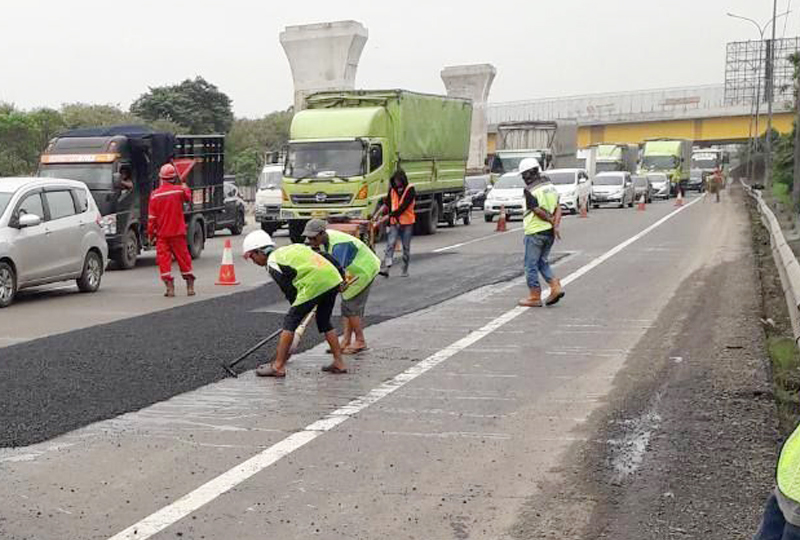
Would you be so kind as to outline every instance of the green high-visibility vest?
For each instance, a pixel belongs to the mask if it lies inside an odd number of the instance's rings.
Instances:
[[[346,269],[346,280],[352,284],[342,293],[342,297],[346,300],[352,299],[369,286],[378,274],[380,267],[380,260],[367,245],[357,238],[349,234],[328,228],[327,232],[329,240],[328,249],[330,254],[336,256],[334,248],[338,245],[349,243],[355,247],[356,253],[349,265],[345,266],[337,256],[337,261]]]
[[[780,454],[777,470],[777,483],[778,487],[783,494],[794,501],[800,502],[800,424],[784,444]]]
[[[300,244],[294,244],[276,249],[270,254],[268,265],[274,269],[279,270],[278,266],[287,266],[295,270],[296,274],[291,283],[297,291],[297,295],[292,305],[296,306],[308,302],[342,283],[342,279],[336,267],[322,256],[307,246]]]
[[[531,193],[538,201],[539,207],[551,214],[555,213],[559,200],[559,194],[553,184],[547,181],[533,188]],[[526,211],[524,218],[524,235],[532,235],[552,229],[552,224],[539,218],[533,211]]]

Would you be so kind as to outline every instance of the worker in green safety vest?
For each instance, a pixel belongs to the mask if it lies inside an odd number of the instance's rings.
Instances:
[[[303,233],[312,249],[331,255],[341,267],[345,269],[345,279],[348,285],[346,290],[342,293],[341,314],[344,320],[343,340],[340,344],[344,355],[356,354],[367,349],[362,320],[371,286],[380,269],[380,260],[369,247],[360,240],[349,234],[328,227],[326,221],[321,219],[312,219],[307,223]]]
[[[348,372],[342,357],[337,334],[331,322],[337,294],[346,287],[343,280],[344,272],[333,259],[317,252],[305,245],[295,244],[277,248],[269,234],[260,229],[247,235],[243,243],[244,256],[260,266],[267,267],[269,274],[285,295],[291,306],[284,319],[274,362],[260,366],[255,370],[258,376],[282,378],[286,376],[285,365],[289,358],[295,332],[306,316],[316,308],[316,322],[319,332],[325,336],[334,358],[332,363],[322,368],[325,372],[340,374]]]
[[[798,425],[784,444],[779,457],[777,468],[777,484],[766,504],[760,528],[753,540],[800,540],[800,425]]]
[[[542,307],[541,290],[538,276],[540,272],[550,286],[550,293],[545,302],[548,306],[556,304],[565,294],[558,279],[554,275],[549,263],[549,253],[556,239],[560,237],[559,229],[561,214],[558,192],[546,175],[542,175],[539,162],[534,158],[525,158],[520,162],[519,171],[526,186],[524,191],[526,206],[524,217],[524,239],[525,245],[524,266],[529,292],[529,296],[520,300],[518,305],[526,307]]]

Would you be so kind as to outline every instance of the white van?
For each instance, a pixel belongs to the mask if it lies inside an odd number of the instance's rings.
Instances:
[[[282,165],[276,164],[270,164],[264,166],[258,180],[255,201],[255,220],[261,224],[261,228],[268,233],[272,234],[278,229],[286,223],[280,220],[280,216],[282,200],[282,189],[283,169]]]

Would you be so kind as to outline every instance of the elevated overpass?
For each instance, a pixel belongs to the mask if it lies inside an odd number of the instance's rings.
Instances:
[[[508,121],[577,119],[579,126],[578,147],[602,143],[640,143],[649,138],[658,137],[690,138],[700,144],[726,144],[746,141],[751,134],[751,105],[726,105],[723,85],[700,86],[576,96],[552,99],[541,99],[489,104],[487,111],[489,127],[488,149],[491,154],[495,150],[496,124]],[[773,127],[781,133],[791,132],[793,117],[791,103],[777,100],[774,104]],[[762,115],[758,131],[763,134],[766,129],[766,104],[762,104]]]

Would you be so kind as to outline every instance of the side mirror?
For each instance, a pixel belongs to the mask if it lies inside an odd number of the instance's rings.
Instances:
[[[33,227],[40,225],[42,221],[40,217],[34,214],[24,214],[18,218],[18,229]]]

